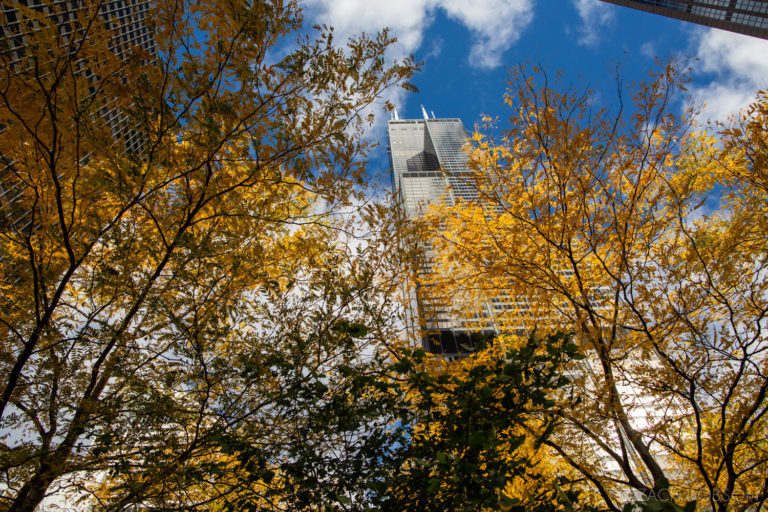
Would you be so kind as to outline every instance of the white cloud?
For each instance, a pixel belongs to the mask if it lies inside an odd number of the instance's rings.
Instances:
[[[423,54],[423,60],[429,60],[433,58],[437,58],[442,53],[442,49],[444,42],[443,38],[437,37],[430,42],[430,47],[429,51],[425,54]]]
[[[707,104],[702,114],[705,120],[722,121],[750,103],[754,99],[756,90],[768,88],[768,41],[715,29],[704,29],[693,32],[692,40],[698,62],[694,64],[694,73],[699,80],[705,75],[709,75],[710,84],[692,87],[692,94],[696,102]]]
[[[437,10],[441,10],[449,17],[466,27],[470,32],[472,40],[468,58],[471,65],[482,68],[492,68],[501,65],[503,53],[517,41],[521,33],[533,18],[533,0],[306,0],[315,21],[333,26],[342,37],[362,32],[374,32],[388,26],[399,41],[391,54],[395,57],[401,57],[416,52],[422,44],[424,32],[431,23]]]
[[[461,23],[469,29],[474,39],[470,51],[470,63],[475,66],[483,68],[493,68],[501,65],[501,57],[506,50],[519,39],[520,34],[533,18],[532,5],[532,0],[485,0],[481,1],[461,0],[437,0],[436,5],[445,10],[449,17]]]
[[[640,46],[640,54],[647,58],[652,59],[656,58],[657,54],[656,43],[649,41]]]
[[[391,30],[391,35],[397,38],[398,42],[389,48],[385,57],[389,60],[401,59],[425,47],[426,55],[422,54],[425,59],[436,57],[441,52],[442,40],[424,41],[424,34],[440,10],[451,19],[466,27],[470,34],[472,42],[466,56],[470,65],[480,68],[492,68],[501,65],[503,55],[518,39],[523,30],[533,20],[533,5],[536,0],[304,0],[305,14],[309,24],[319,23],[334,27],[336,36],[340,41],[363,32],[373,34],[386,27]],[[400,107],[404,106],[406,93],[402,88],[392,88],[387,91],[385,99]],[[376,105],[368,112],[375,112],[377,120],[372,136],[381,140],[383,127],[382,105]]]
[[[613,6],[598,0],[571,0],[582,22],[582,26],[579,29],[579,36],[578,43],[583,46],[595,46],[599,41],[599,33],[602,28],[610,24],[614,18]]]
[[[310,9],[309,15],[315,18],[311,22],[323,23],[332,26],[340,37],[344,38],[364,32],[372,34],[388,26],[398,39],[398,46],[392,49],[394,58],[400,58],[411,53],[421,45],[424,27],[429,24],[430,6],[434,0],[388,0],[384,1],[374,0],[369,1],[353,0],[307,0],[306,3]]]

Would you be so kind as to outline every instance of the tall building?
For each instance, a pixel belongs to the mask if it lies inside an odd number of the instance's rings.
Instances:
[[[388,122],[388,150],[391,167],[391,177],[393,188],[397,192],[407,218],[412,219],[420,216],[428,205],[441,201],[454,204],[457,199],[473,201],[478,199],[477,189],[469,180],[468,158],[463,148],[467,141],[467,133],[460,119],[441,119],[429,118],[422,106],[423,119],[393,119]],[[474,317],[461,317],[450,311],[450,306],[424,282],[435,278],[434,255],[426,241],[421,250],[422,258],[418,265],[415,291],[410,298],[410,326],[415,336],[421,337],[425,349],[430,352],[442,354],[448,360],[459,357],[476,344],[480,337],[485,338],[493,335],[491,330],[478,331],[477,325],[492,325],[493,310],[489,303],[481,304]]]
[[[109,48],[120,58],[125,59],[134,48],[142,48],[155,59],[157,54],[155,39],[145,20],[151,4],[149,0],[108,0],[98,3],[81,0],[5,0],[0,6],[0,65],[8,71],[8,75],[28,73],[34,67],[46,68],[37,61],[40,53],[31,56],[30,45],[37,31],[37,20],[30,20],[25,12],[34,11],[45,15],[54,22],[57,29],[57,40],[61,48],[81,40],[86,30],[84,26],[89,23],[99,24],[98,28],[88,27],[88,33],[97,33],[101,30],[109,32]],[[19,207],[17,199],[22,193],[22,187],[14,169],[14,162],[0,153],[0,229],[20,231],[30,227],[29,215]],[[113,98],[91,86],[89,94],[99,102],[98,114],[107,125],[115,142],[120,142],[127,153],[141,153],[142,137],[124,112],[115,107]],[[95,77],[92,62],[73,54],[71,62],[77,74],[90,80]],[[98,20],[93,20],[90,16],[94,11]],[[0,102],[0,108],[7,107]]]
[[[687,21],[742,34],[768,39],[768,0],[602,0],[607,2]]]

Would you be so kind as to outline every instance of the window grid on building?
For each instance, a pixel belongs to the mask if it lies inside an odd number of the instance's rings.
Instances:
[[[83,22],[87,13],[83,0],[16,0],[0,8],[0,49],[3,65],[11,69],[26,69],[33,64],[27,59],[30,40],[39,29],[37,21],[23,18],[23,9],[28,8],[46,15],[57,24],[62,49],[78,38],[86,37]],[[111,32],[110,49],[122,59],[137,47],[147,51],[151,59],[157,58],[157,49],[154,37],[145,21],[150,8],[149,0],[107,0],[99,5],[97,15],[102,26],[97,29],[91,28],[89,34],[95,35],[94,30],[105,30]],[[89,90],[91,95],[97,97],[101,104],[98,113],[109,128],[116,143],[120,140],[126,153],[141,153],[142,138],[127,115],[115,107],[115,100],[107,97],[93,86]],[[0,226],[4,229],[23,230],[29,227],[28,215],[14,207],[21,190],[13,169],[14,162],[0,155],[0,197],[5,215],[0,221]],[[93,72],[93,64],[81,59],[74,63],[77,72],[88,79],[96,78]]]
[[[768,0],[602,0],[610,3],[658,14],[747,35],[768,39]]]
[[[442,201],[452,205],[459,201],[477,201],[479,197],[468,166],[468,158],[464,148],[467,141],[467,133],[459,119],[424,119],[420,120],[391,120],[388,125],[389,149],[393,187],[398,193],[407,217],[412,219],[421,215],[429,205]],[[410,300],[411,314],[411,324],[427,350],[442,354],[448,361],[467,354],[466,348],[473,345],[478,338],[492,336],[494,314],[508,305],[500,303],[494,304],[487,302],[470,312],[456,313],[441,295],[437,286],[427,284],[437,277],[434,263],[435,257],[425,242],[422,253],[423,259],[417,270],[421,283]]]

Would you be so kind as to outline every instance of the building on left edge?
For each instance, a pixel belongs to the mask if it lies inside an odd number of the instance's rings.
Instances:
[[[84,39],[107,32],[109,50],[122,60],[138,49],[142,49],[151,61],[157,57],[157,48],[154,35],[146,22],[151,2],[146,0],[110,0],[94,3],[77,0],[4,0],[0,9],[0,87],[14,82],[13,76],[51,73],[50,62],[43,62],[46,53],[32,50],[33,45],[40,44],[35,39],[41,33],[39,16],[45,16],[49,27],[56,27],[55,37],[44,42],[58,49],[47,53],[51,59],[70,58],[69,71],[95,83],[98,75],[98,62],[78,57],[77,51]],[[114,97],[92,85],[82,92],[81,101],[93,101],[98,105],[95,113],[108,125],[113,144],[121,144],[123,151],[137,154],[141,152],[142,136],[125,112],[115,105]],[[17,204],[19,196],[23,193],[24,181],[14,167],[14,159],[0,152],[0,230],[22,231],[31,227],[30,214]],[[75,129],[75,119],[60,119],[62,130]],[[0,107],[8,112],[9,106],[0,93]],[[87,161],[87,153],[80,157],[83,162]],[[0,131],[5,128],[0,121]],[[61,52],[66,48],[70,53]],[[44,103],[45,97],[38,100]]]

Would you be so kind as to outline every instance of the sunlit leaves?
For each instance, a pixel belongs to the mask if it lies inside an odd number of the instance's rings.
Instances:
[[[344,244],[345,221],[336,215],[339,205],[349,205],[357,191],[367,146],[361,137],[366,121],[359,114],[388,87],[404,82],[414,70],[414,62],[386,63],[380,57],[392,40],[386,33],[357,37],[339,46],[328,28],[303,31],[300,6],[295,2],[158,1],[129,7],[146,37],[141,44],[126,37],[115,17],[101,16],[106,3],[83,1],[67,14],[74,30],[61,29],[61,3],[47,2],[39,9],[8,0],[2,10],[20,19],[22,51],[2,46],[0,83],[0,150],[5,168],[2,185],[15,193],[2,203],[0,330],[0,428],[3,507],[32,511],[53,483],[80,474],[100,507],[119,509],[137,503],[195,508],[213,495],[258,501],[268,486],[286,485],[285,474],[267,477],[278,462],[246,457],[219,442],[224,438],[280,449],[301,430],[303,409],[290,410],[294,421],[280,419],[291,395],[309,374],[318,386],[376,334],[386,340],[374,291],[375,272],[357,272],[372,265]],[[239,464],[257,482],[251,487],[230,475]],[[147,7],[146,26],[134,15]]]
[[[656,499],[662,490],[679,503],[699,499],[718,511],[761,504],[768,492],[762,477],[768,460],[761,441],[765,431],[766,359],[765,315],[768,310],[768,284],[766,280],[764,184],[765,94],[729,127],[717,128],[720,138],[696,130],[690,118],[671,114],[676,91],[684,90],[686,78],[678,63],[671,63],[632,89],[631,100],[613,108],[603,106],[592,91],[565,87],[538,71],[513,73],[506,99],[512,114],[499,137],[492,122],[474,137],[469,151],[474,175],[467,180],[479,190],[480,201],[433,208],[427,222],[444,275],[444,294],[465,301],[469,310],[489,298],[502,305],[492,319],[502,332],[537,328],[541,332],[572,330],[586,361],[572,369],[574,392],[551,411],[565,420],[552,439],[562,461],[588,480],[605,505],[617,510],[628,487]],[[644,507],[663,506],[651,500]]]

